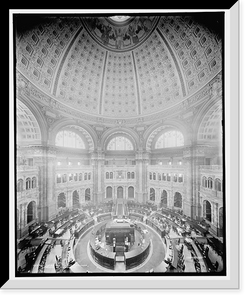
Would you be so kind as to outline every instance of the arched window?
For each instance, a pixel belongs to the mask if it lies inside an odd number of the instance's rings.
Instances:
[[[33,177],[32,180],[32,189],[35,188],[36,188],[36,177]]]
[[[203,187],[207,187],[207,179],[204,175],[202,178],[202,185]]]
[[[131,175],[130,172],[127,172],[127,179],[130,179],[131,176],[129,175]]]
[[[183,135],[180,131],[172,130],[164,133],[158,138],[155,145],[155,149],[167,148],[172,147],[177,147],[184,146],[184,139]]]
[[[113,179],[113,172],[110,172],[110,179]]]
[[[152,188],[150,188],[150,199],[151,201],[155,201],[155,190]]]
[[[134,179],[135,177],[135,173],[133,171],[131,174],[131,179]]]
[[[162,180],[165,181],[166,181],[166,173],[162,173]]]
[[[82,181],[82,173],[79,173],[79,181]]]
[[[109,179],[109,172],[106,172],[106,179]]]
[[[108,186],[106,189],[106,198],[112,198],[112,187]]]
[[[213,189],[213,180],[210,176],[208,179],[208,187],[209,189]]]
[[[62,179],[60,174],[57,174],[57,183],[61,183],[61,179]]]
[[[85,145],[82,139],[78,134],[73,131],[67,130],[63,130],[59,132],[58,132],[56,136],[55,145],[57,146],[70,148],[85,149]]]
[[[219,210],[219,228],[222,229],[223,229],[223,207],[220,207]]]
[[[156,180],[156,173],[153,173],[153,180]]]
[[[73,181],[73,174],[69,174],[69,181]]]
[[[79,200],[79,194],[77,190],[75,190],[72,195],[72,199],[74,201],[72,201],[74,209],[75,208],[79,208],[80,205]]]
[[[31,187],[31,180],[32,179],[28,178],[26,180],[26,190],[29,190]]]
[[[90,192],[90,188],[87,188],[85,191],[85,201],[90,201],[91,199]]]
[[[20,214],[19,209],[16,209],[16,219],[17,229],[21,228],[20,227]]]
[[[163,207],[167,207],[167,192],[164,190],[163,189],[161,196],[161,206]]]
[[[67,174],[63,174],[63,181],[62,179],[63,183],[67,182]]]
[[[171,174],[169,173],[167,173],[167,181],[171,181]]]
[[[204,219],[205,219],[210,222],[211,222],[211,205],[209,201],[205,200],[204,199],[203,206],[203,215]]]
[[[181,208],[182,208],[182,195],[178,192],[176,192],[174,196],[174,207]]]
[[[221,180],[217,178],[215,180],[215,190],[217,191],[221,191],[222,189],[221,184]]]
[[[17,100],[16,119],[17,129],[16,134],[17,132],[17,143],[24,141],[27,142],[31,143],[41,141],[41,133],[39,125],[35,117],[28,107],[24,104],[21,101]]]
[[[123,187],[119,186],[117,189],[117,198],[123,198]]]
[[[123,136],[116,136],[109,142],[107,146],[107,150],[113,150],[117,151],[128,150],[133,150],[134,148],[132,142],[127,138]]]
[[[178,182],[181,183],[183,182],[183,174],[179,174],[178,178]]]
[[[78,179],[78,174],[76,172],[74,175],[74,181],[77,181]]]
[[[91,180],[91,173],[88,173],[88,180]]]
[[[21,179],[18,180],[17,188],[17,192],[22,192],[23,190],[23,180]]]
[[[150,171],[149,175],[149,179],[152,180],[152,173]]]
[[[84,180],[87,180],[87,173],[84,173]]]
[[[36,202],[34,201],[32,201],[28,204],[27,209],[27,223],[29,223],[35,219],[36,217]]]
[[[161,181],[161,175],[162,174],[158,173],[158,180]]]
[[[128,187],[128,198],[134,198],[134,188],[135,187],[132,186]]]
[[[57,202],[57,206],[58,208],[62,207],[62,208],[66,207],[66,201],[65,192],[64,194],[63,192],[59,194],[58,197]]]

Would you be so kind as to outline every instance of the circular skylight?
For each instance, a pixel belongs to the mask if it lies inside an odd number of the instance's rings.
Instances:
[[[113,16],[109,18],[116,22],[119,22],[120,23],[125,21],[129,19],[130,17],[131,16],[127,16],[117,15],[118,16]]]

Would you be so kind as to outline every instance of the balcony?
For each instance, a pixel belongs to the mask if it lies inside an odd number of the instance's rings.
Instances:
[[[221,191],[216,191],[216,190],[203,187],[202,188],[201,186],[200,191],[203,195],[207,195],[207,196],[219,199],[222,199],[223,195],[223,192]]]
[[[38,186],[37,188],[29,189],[31,190],[26,190],[19,192],[17,192],[17,200],[18,202],[23,200],[34,199],[38,199],[39,192],[38,190]]]
[[[18,165],[17,168],[17,172],[38,172],[38,166],[21,165]]]
[[[221,165],[204,165],[200,166],[200,171],[218,171],[222,172],[223,170],[223,166]]]

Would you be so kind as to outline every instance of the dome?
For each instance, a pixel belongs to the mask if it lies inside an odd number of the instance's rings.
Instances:
[[[157,113],[166,111],[190,97],[212,80],[222,69],[222,43],[219,35],[204,25],[193,16],[158,15],[124,16],[62,16],[53,16],[39,17],[24,26],[22,22],[22,17],[17,18],[16,61],[17,72],[21,74],[39,90],[67,111],[71,109],[86,115],[110,119],[117,118],[123,119],[143,117],[150,117]]]

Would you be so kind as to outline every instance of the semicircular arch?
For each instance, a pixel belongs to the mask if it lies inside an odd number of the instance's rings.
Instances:
[[[97,142],[97,138],[96,134],[93,129],[86,125],[78,122],[66,119],[67,120],[61,120],[59,121],[51,128],[49,140],[50,144],[55,145],[56,135],[57,137],[58,132],[59,132],[63,130],[69,130],[78,133],[82,138],[83,136],[83,141],[87,143],[86,148],[87,149],[92,152],[96,148]]]
[[[43,142],[47,142],[47,126],[46,121],[40,111],[35,104],[24,101],[17,99],[16,102],[16,124],[18,136],[17,137],[17,143],[41,144]]]
[[[107,148],[108,143],[115,137],[122,136],[128,138],[129,140],[132,144],[134,149],[132,150],[135,151],[139,148],[139,143],[138,145],[139,139],[138,134],[132,130],[126,128],[118,129],[117,131],[117,128],[115,129],[112,128],[104,133],[101,140],[101,146],[103,150],[106,150]]]
[[[165,132],[174,130],[182,133],[184,140],[184,144],[185,146],[188,142],[188,132],[184,125],[179,123],[173,122],[168,122],[170,123],[163,124],[159,126],[159,124],[152,127],[151,126],[151,130],[146,133],[147,135],[147,137],[145,139],[145,148],[147,151],[151,151],[156,142],[160,135],[164,133]]]

